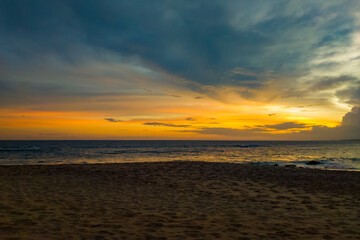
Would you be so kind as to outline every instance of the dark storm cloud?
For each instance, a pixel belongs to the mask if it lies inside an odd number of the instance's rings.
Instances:
[[[252,76],[240,75],[228,78],[226,73],[237,67],[259,72],[270,70],[281,72],[291,72],[300,68],[311,56],[311,51],[317,47],[339,41],[346,42],[354,27],[353,19],[350,13],[357,4],[356,0],[339,3],[335,1],[304,1],[295,5],[286,0],[267,3],[263,1],[211,1],[203,0],[184,3],[180,1],[169,0],[141,1],[117,1],[113,0],[103,1],[89,0],[85,2],[80,0],[52,1],[42,0],[24,1],[2,0],[0,4],[0,42],[3,47],[0,52],[0,59],[6,64],[14,66],[21,63],[26,65],[30,61],[47,54],[53,54],[67,61],[84,61],[82,54],[88,48],[94,49],[100,56],[102,50],[107,50],[123,56],[138,56],[146,62],[157,65],[168,72],[199,83],[211,85],[240,83],[244,81],[257,81],[253,85],[248,82],[247,87],[258,87],[262,80]],[[325,17],[333,13],[333,17],[322,25],[318,25],[319,17]]]
[[[158,122],[146,122],[148,123],[143,123],[143,125],[155,126],[159,126],[174,127],[189,127],[192,125],[180,125],[170,124]]]
[[[306,131],[298,133],[294,135],[295,138],[316,139],[360,139],[360,107],[354,107],[350,112],[346,113],[342,119],[342,122],[340,126],[332,128],[321,126],[316,126],[310,131]]]
[[[350,111],[352,112],[349,112],[344,116],[342,120],[342,124],[341,127],[357,127],[358,130],[360,130],[360,107],[355,107]],[[360,131],[358,131],[358,134],[360,138]]]

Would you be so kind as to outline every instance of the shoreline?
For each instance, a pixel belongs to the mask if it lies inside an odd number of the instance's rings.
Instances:
[[[288,164],[283,163],[280,166],[278,162],[274,162],[273,164],[259,164],[256,162],[244,162],[208,161],[204,161],[198,160],[194,161],[188,160],[172,160],[166,161],[136,161],[128,162],[130,161],[116,162],[82,162],[76,163],[78,162],[70,163],[36,163],[24,164],[26,163],[20,164],[0,164],[0,167],[5,166],[59,166],[82,165],[106,165],[111,164],[109,165],[126,164],[136,164],[159,163],[172,163],[176,162],[191,163],[210,163],[229,164],[257,166],[262,167],[262,166],[271,167],[275,167],[289,169],[308,169],[326,171],[349,172],[360,172],[360,169],[344,168],[336,168],[320,167],[316,167],[322,165],[322,163],[314,165],[297,165],[292,163]]]
[[[159,239],[321,239],[359,239],[360,173],[351,171],[334,171],[305,168],[289,168],[272,166],[229,163],[181,161],[168,162],[77,164],[43,165],[0,165],[0,239],[18,238],[23,239]]]

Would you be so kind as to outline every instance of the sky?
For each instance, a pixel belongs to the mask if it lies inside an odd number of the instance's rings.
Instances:
[[[8,140],[33,139],[112,139],[247,140],[313,140],[360,139],[360,0],[200,0],[194,1],[156,0],[150,1],[96,0],[0,0],[0,139]]]

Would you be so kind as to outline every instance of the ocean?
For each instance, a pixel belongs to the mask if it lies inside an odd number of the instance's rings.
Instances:
[[[347,141],[0,141],[0,165],[68,164],[118,163],[165,161],[197,161],[220,162],[243,163],[263,165],[277,165],[281,166],[292,165],[303,167],[339,170],[360,170],[360,141],[353,140]],[[317,165],[308,165],[309,161],[318,161]]]

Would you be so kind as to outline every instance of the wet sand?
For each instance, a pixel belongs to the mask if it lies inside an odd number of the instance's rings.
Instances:
[[[0,166],[0,239],[337,239],[360,239],[360,172],[326,171],[307,169],[246,165],[226,163],[176,162],[162,163],[153,163],[33,166]]]

